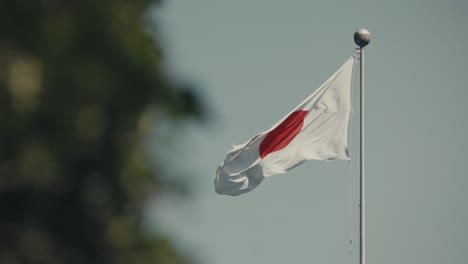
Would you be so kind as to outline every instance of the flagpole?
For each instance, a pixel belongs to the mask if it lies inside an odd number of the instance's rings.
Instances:
[[[360,233],[359,237],[360,245],[359,243],[360,251],[360,264],[366,264],[366,253],[365,218],[365,168],[364,127],[364,48],[370,41],[370,33],[365,29],[361,29],[356,31],[354,35],[354,39],[355,43],[359,46],[360,62],[360,129],[360,199],[359,203],[360,213]]]

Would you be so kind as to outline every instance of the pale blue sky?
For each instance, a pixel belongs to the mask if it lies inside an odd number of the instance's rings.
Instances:
[[[181,138],[166,163],[185,173],[193,188],[193,194],[189,200],[168,199],[157,202],[154,211],[150,205],[148,224],[175,236],[179,247],[199,259],[200,263],[215,264],[354,263],[356,254],[349,255],[348,239],[356,234],[357,206],[348,207],[348,197],[356,201],[356,185],[348,186],[349,176],[356,180],[358,155],[358,89],[354,90],[354,112],[350,132],[352,163],[309,161],[286,174],[268,178],[254,191],[238,197],[218,196],[213,189],[213,181],[217,167],[233,144],[243,143],[253,135],[270,127],[329,77],[352,53],[355,47],[352,37],[355,30],[365,27],[372,33],[372,41],[366,50],[366,129],[368,262],[383,264],[416,264],[439,263],[464,264],[468,259],[468,174],[465,158],[468,147],[468,65],[467,61],[468,33],[468,2],[460,0],[436,1],[429,0],[396,1],[216,0],[167,0],[157,14],[165,40],[164,46],[172,72],[183,79],[195,82],[213,114],[212,122],[207,125],[188,125],[180,132]],[[350,229],[349,214],[353,217]]]

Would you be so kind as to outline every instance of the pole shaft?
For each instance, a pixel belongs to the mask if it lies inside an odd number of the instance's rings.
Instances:
[[[365,264],[366,262],[365,245],[366,247],[365,232],[365,167],[364,130],[364,50],[361,46],[360,51],[360,264]]]

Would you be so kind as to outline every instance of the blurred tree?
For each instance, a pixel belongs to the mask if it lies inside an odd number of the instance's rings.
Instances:
[[[71,1],[49,0],[0,0],[0,264],[17,263],[136,263],[188,263],[172,247],[168,239],[159,234],[148,235],[139,227],[142,206],[148,194],[168,189],[163,180],[145,165],[141,144],[147,130],[153,126],[151,112],[164,112],[169,121],[192,115],[199,116],[198,105],[192,92],[174,85],[165,71],[158,40],[153,32],[154,23],[148,15],[148,11],[158,5],[158,1],[144,0],[87,0]]]

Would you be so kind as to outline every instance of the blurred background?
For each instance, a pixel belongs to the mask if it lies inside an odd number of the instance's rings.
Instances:
[[[243,143],[254,134],[269,128],[329,77],[354,51],[353,33],[360,28],[367,28],[372,34],[371,43],[366,48],[366,87],[367,255],[369,263],[390,264],[465,263],[468,258],[468,181],[465,158],[468,147],[468,103],[466,48],[468,44],[468,2],[461,0],[357,0],[351,1],[329,0],[240,0],[232,1],[210,0],[98,0],[63,1],[55,0],[0,0],[0,264],[163,263],[245,264],[324,263],[357,263],[358,207],[357,198],[359,111],[355,108],[351,119],[349,136],[351,163],[309,161],[284,175],[269,178],[253,191],[235,198],[217,195],[212,188],[216,168],[233,144]],[[354,81],[353,105],[358,106],[357,80]]]
[[[170,238],[156,231],[148,232],[142,228],[142,210],[147,199],[162,193],[183,197],[189,192],[186,186],[159,171],[157,159],[150,160],[145,144],[149,134],[157,141],[170,142],[172,125],[187,119],[201,120],[200,106],[192,89],[171,77],[165,65],[164,52],[161,48],[157,22],[150,14],[159,8],[159,0],[99,0],[61,1],[57,0],[15,1],[1,0],[0,6],[0,264],[39,263],[194,263],[174,249]]]

